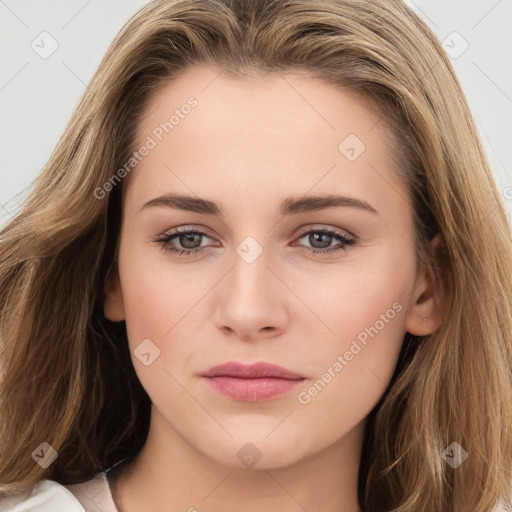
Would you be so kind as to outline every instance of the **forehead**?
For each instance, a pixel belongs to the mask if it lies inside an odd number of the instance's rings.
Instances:
[[[149,144],[153,147],[140,161],[129,180],[138,183],[137,199],[161,191],[165,187],[207,196],[214,189],[246,194],[267,188],[270,182],[275,190],[303,195],[313,188],[319,192],[342,187],[354,189],[355,183],[359,181],[358,191],[379,188],[379,194],[387,187],[389,195],[407,195],[390,154],[391,138],[380,112],[361,96],[301,72],[275,73],[240,79],[230,78],[207,65],[191,67],[183,74],[158,90],[151,99],[138,127],[136,149]]]
[[[157,90],[150,99],[149,104],[139,125],[137,136],[138,141],[162,123],[171,118],[173,113],[179,114],[189,98],[194,97],[200,106],[194,113],[199,111],[201,115],[195,115],[197,125],[202,120],[221,122],[220,130],[237,129],[242,125],[245,131],[256,130],[263,128],[267,131],[281,133],[288,120],[290,134],[294,132],[293,128],[328,129],[334,132],[349,128],[361,135],[379,125],[378,131],[386,130],[386,125],[382,121],[381,109],[366,97],[351,90],[337,86],[302,70],[266,73],[253,72],[239,77],[225,76],[222,71],[205,64],[199,64],[186,69],[171,81]],[[300,115],[302,122],[298,127],[294,121]],[[380,134],[386,136],[388,131]]]

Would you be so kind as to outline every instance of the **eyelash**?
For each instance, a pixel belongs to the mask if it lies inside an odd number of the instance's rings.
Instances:
[[[182,234],[192,233],[205,236],[210,238],[207,233],[201,230],[188,227],[186,228],[177,228],[171,232],[162,234],[153,241],[160,243],[162,250],[182,256],[188,256],[202,252],[205,248],[185,249],[177,249],[168,245],[172,240]],[[323,254],[334,253],[341,251],[346,251],[351,246],[356,245],[356,237],[350,238],[343,232],[324,228],[310,229],[301,233],[299,239],[309,234],[314,233],[331,236],[342,242],[342,247],[332,247],[325,249],[312,249],[304,247],[300,249],[315,254],[319,253]]]

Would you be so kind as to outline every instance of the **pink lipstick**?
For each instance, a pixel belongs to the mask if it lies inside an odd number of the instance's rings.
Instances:
[[[304,381],[306,377],[281,366],[264,362],[248,365],[238,362],[227,362],[209,369],[201,375],[214,390],[236,401],[257,402],[269,400],[293,390]]]

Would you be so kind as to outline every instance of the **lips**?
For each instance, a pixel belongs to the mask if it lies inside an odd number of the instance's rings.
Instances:
[[[290,370],[284,367],[269,363],[259,362],[251,365],[247,365],[237,362],[228,362],[211,368],[206,372],[201,375],[205,377],[214,377],[225,376],[249,379],[269,377],[293,380],[305,379],[305,377]]]
[[[260,362],[250,365],[237,362],[229,362],[213,367],[201,374],[212,389],[235,401],[256,402],[269,400],[297,388],[307,377],[281,366],[264,362]]]

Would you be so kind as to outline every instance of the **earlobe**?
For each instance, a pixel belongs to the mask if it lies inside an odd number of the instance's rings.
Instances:
[[[418,277],[417,284],[413,293],[412,299],[406,322],[406,330],[413,335],[424,336],[431,334],[442,324],[443,316],[443,289],[439,280],[439,276],[430,269],[423,268]],[[437,257],[441,249],[441,241],[438,234],[430,244],[430,248]]]
[[[117,322],[125,320],[125,316],[121,285],[117,268],[110,270],[105,283],[104,304],[104,314],[106,318],[112,321]]]

